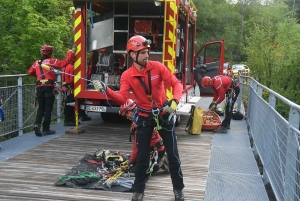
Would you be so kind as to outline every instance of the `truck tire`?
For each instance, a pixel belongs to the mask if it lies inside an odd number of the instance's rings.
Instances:
[[[113,121],[115,122],[122,121],[122,116],[117,113],[112,113],[102,112],[101,115],[102,120],[106,122],[111,122],[109,121],[113,122]]]
[[[112,113],[110,113],[102,112],[101,115],[102,120],[105,121],[111,121],[112,117],[111,118],[112,114],[111,116]]]

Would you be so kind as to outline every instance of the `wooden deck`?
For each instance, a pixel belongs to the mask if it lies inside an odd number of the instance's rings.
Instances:
[[[67,200],[90,200],[113,201],[130,200],[133,193],[126,193],[97,190],[77,189],[66,187],[57,187],[53,184],[58,181],[58,176],[64,176],[86,153],[92,154],[99,148],[103,148],[111,150],[118,150],[122,153],[130,153],[132,145],[128,140],[129,134],[129,123],[108,123],[99,122],[81,127],[86,131],[78,135],[65,134],[5,161],[0,163],[0,200]],[[184,130],[187,118],[183,116],[181,126],[176,128],[176,133],[178,140],[178,146],[181,160],[185,186],[184,192],[188,201],[196,201],[203,200],[205,190],[211,150],[210,146],[212,142],[213,136],[212,132],[204,132],[200,135],[189,135]],[[171,181],[169,174],[153,174],[147,183],[144,200],[166,201],[174,200]]]

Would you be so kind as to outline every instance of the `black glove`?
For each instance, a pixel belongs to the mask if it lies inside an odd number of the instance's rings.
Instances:
[[[209,110],[211,111],[215,111],[217,107],[217,104],[214,102],[212,102],[209,106]]]

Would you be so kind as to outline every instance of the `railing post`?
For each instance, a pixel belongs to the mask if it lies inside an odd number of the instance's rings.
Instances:
[[[57,123],[60,123],[61,119],[61,93],[59,92],[57,96]],[[58,74],[57,78],[57,82],[56,84],[59,89],[60,89],[61,83],[61,74]]]
[[[22,77],[19,77],[18,80],[18,97],[17,95],[18,99],[18,134],[19,136],[23,135],[23,107],[22,103],[23,105],[22,89]]]
[[[296,196],[298,196],[297,193],[297,185],[299,185],[297,177],[297,167],[298,169],[297,164],[299,165],[299,155],[297,155],[297,150],[299,146],[297,138],[291,127],[293,127],[297,129],[299,128],[299,115],[298,110],[292,107],[290,108],[289,117],[289,123],[287,140],[286,159],[285,166],[284,195],[284,201],[293,200],[297,200]]]
[[[238,96],[237,105],[237,111],[240,111],[241,107],[243,93],[242,95],[243,90],[242,92],[243,86],[244,83],[240,81],[243,81],[243,77],[239,74],[238,80],[239,78],[239,83],[243,83],[241,84],[240,85],[240,95]]]

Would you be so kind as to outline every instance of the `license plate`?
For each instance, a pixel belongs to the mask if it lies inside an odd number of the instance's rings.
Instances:
[[[106,112],[106,107],[104,106],[96,106],[86,105],[86,111],[90,111],[101,112]]]

